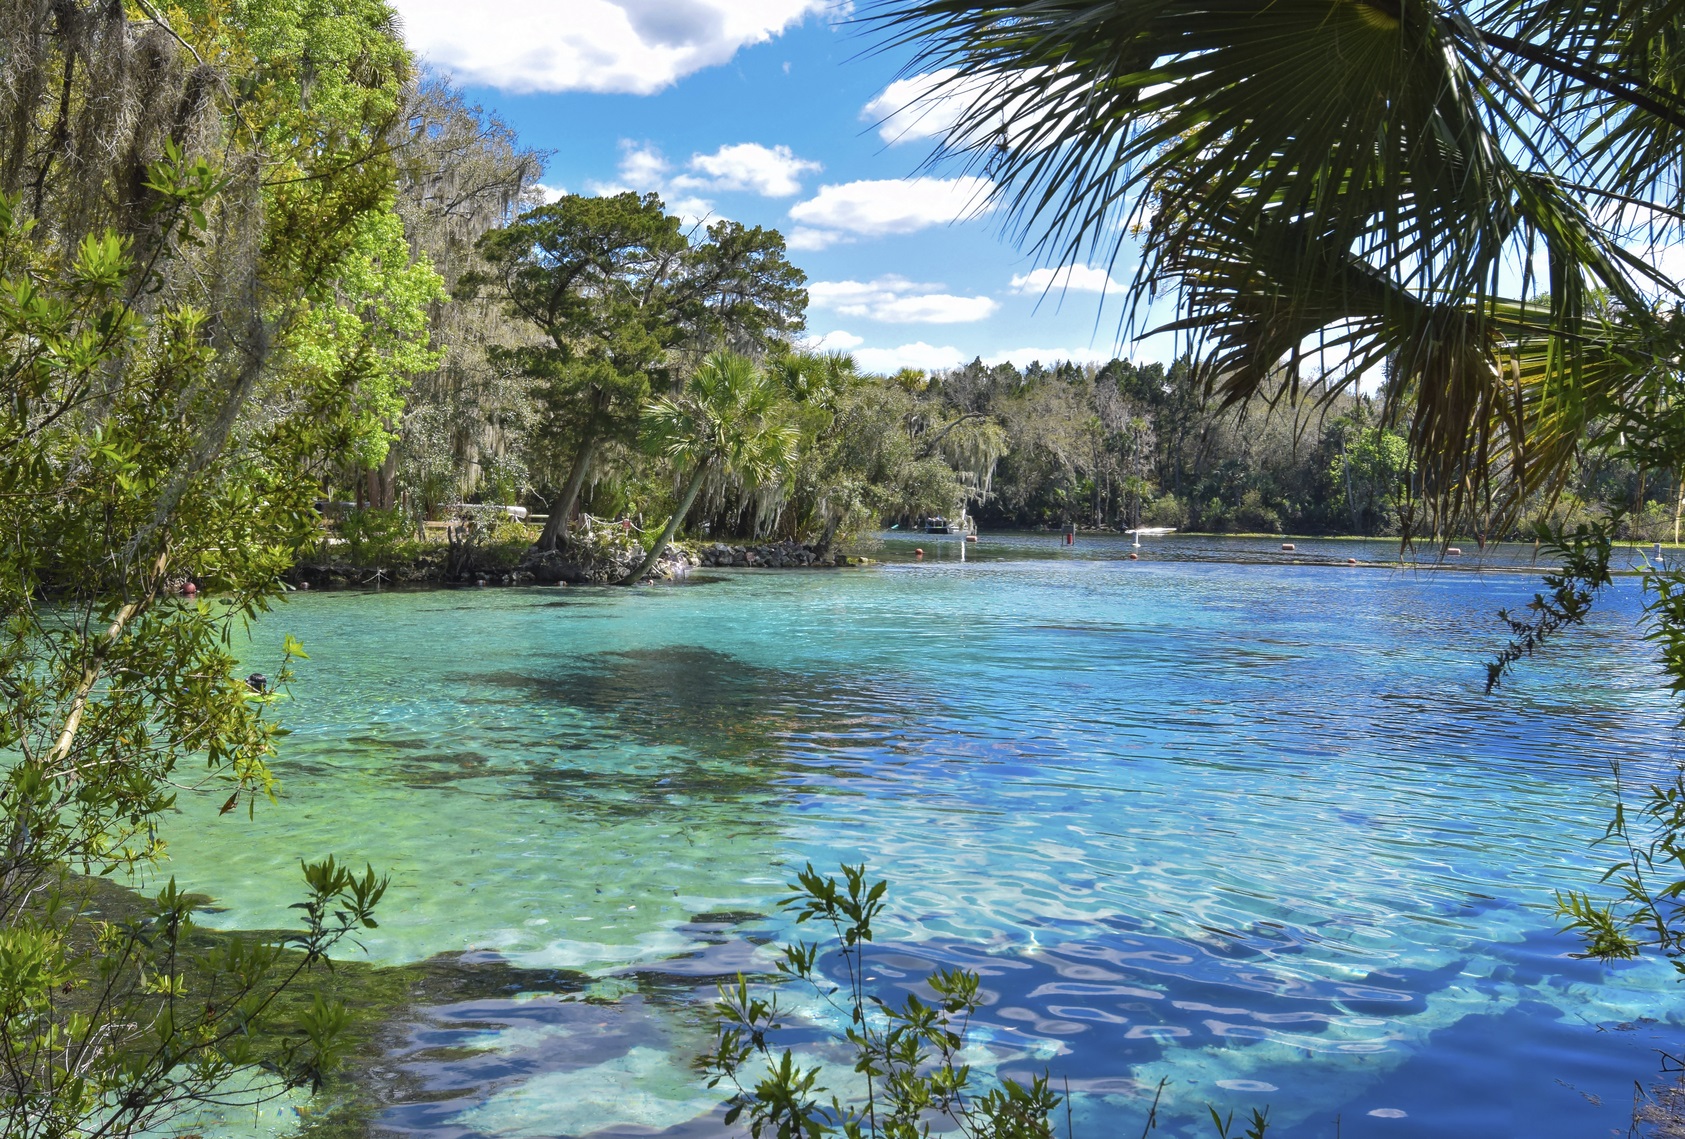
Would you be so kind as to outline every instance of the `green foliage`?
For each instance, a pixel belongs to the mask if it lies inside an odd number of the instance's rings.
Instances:
[[[201,1107],[245,1104],[319,1084],[333,1063],[345,1017],[324,999],[279,1036],[273,1014],[289,988],[372,920],[384,881],[328,862],[307,866],[299,930],[280,938],[231,940],[210,959],[193,950],[192,898],[170,883],[141,914],[117,920],[95,911],[89,878],[146,870],[162,855],[178,796],[210,795],[225,816],[275,795],[276,713],[301,648],[288,639],[261,693],[240,678],[232,637],[280,591],[280,576],[318,537],[314,507],[323,470],[372,458],[407,370],[427,362],[424,310],[438,289],[390,216],[395,171],[384,150],[409,63],[383,3],[288,1],[172,8],[170,32],[106,6],[60,5],[59,34],[8,40],[2,68],[32,68],[41,83],[0,85],[0,108],[11,127],[0,151],[0,574],[0,1008],[0,1130],[19,1139],[133,1135],[191,1126]],[[179,596],[189,580],[212,597]]]
[[[1586,956],[1607,960],[1632,959],[1647,951],[1661,954],[1685,974],[1685,877],[1685,768],[1668,783],[1648,786],[1635,807],[1629,808],[1619,766],[1615,765],[1615,810],[1600,842],[1619,851],[1618,860],[1604,872],[1602,883],[1615,886],[1615,898],[1599,904],[1585,891],[1560,891],[1556,904],[1566,928],[1582,936]],[[1685,692],[1685,571],[1650,568],[1642,574],[1646,593],[1647,638],[1659,646],[1662,668],[1675,697]]]
[[[635,443],[645,401],[684,383],[702,354],[724,347],[760,354],[801,328],[806,301],[802,273],[787,262],[783,238],[775,232],[721,221],[694,245],[655,195],[622,194],[608,197],[569,196],[524,213],[511,224],[483,236],[477,246],[490,269],[474,278],[546,338],[543,342],[500,351],[497,357],[534,381],[548,412],[532,451],[535,469],[566,470],[540,545],[551,549],[563,534],[602,448]]]
[[[425,259],[412,261],[400,218],[385,211],[365,214],[357,223],[350,248],[333,268],[334,292],[302,308],[293,327],[295,366],[316,374],[316,382],[349,391],[351,398],[345,426],[357,466],[372,469],[385,461],[411,375],[433,369],[443,357],[428,346],[428,306],[444,297],[441,279]]]
[[[337,535],[346,543],[346,552],[352,564],[360,566],[392,566],[415,541],[415,523],[400,510],[363,509],[349,512],[339,519],[335,528]]]
[[[1230,1139],[1231,1135],[1236,1139],[1265,1139],[1268,1126],[1268,1109],[1252,1109],[1244,1132],[1233,1131],[1233,1112],[1221,1117],[1214,1107],[1208,1107],[1218,1139]]]
[[[626,586],[640,581],[671,542],[707,479],[713,476],[755,487],[781,481],[794,461],[800,432],[790,423],[790,403],[781,384],[747,356],[721,352],[709,357],[676,395],[655,398],[643,410],[642,423],[646,446],[673,464],[686,486],[664,527],[639,566],[620,583]]]
[[[1531,655],[1545,640],[1566,626],[1583,624],[1596,596],[1611,582],[1609,563],[1612,546],[1612,526],[1605,524],[1583,524],[1571,533],[1541,531],[1541,551],[1561,560],[1561,569],[1542,576],[1549,593],[1538,593],[1526,607],[1531,616],[1523,620],[1505,608],[1498,614],[1512,632],[1512,640],[1487,666],[1486,691],[1489,695],[1518,660]]]
[[[1344,439],[1330,466],[1330,477],[1335,486],[1343,489],[1354,533],[1387,532],[1397,527],[1399,510],[1406,503],[1413,466],[1405,437],[1384,428],[1371,426],[1358,428]]]
[[[932,1125],[946,1125],[973,1139],[1052,1139],[1052,1114],[1062,1102],[1043,1075],[1026,1086],[1010,1079],[984,1090],[962,1058],[970,1019],[982,1004],[980,977],[972,971],[941,969],[924,980],[934,999],[910,995],[899,1004],[888,1003],[867,990],[867,948],[873,939],[873,921],[882,914],[888,884],[867,882],[864,866],[842,866],[842,880],[818,873],[810,864],[799,873],[784,904],[799,924],[811,922],[828,927],[845,976],[839,987],[820,970],[822,946],[814,941],[786,945],[776,969],[788,982],[809,986],[845,1022],[844,1037],[854,1054],[853,1071],[864,1079],[865,1095],[846,1100],[834,1094],[825,1102],[820,1068],[802,1068],[789,1048],[777,1050],[775,1036],[790,1026],[775,993],[764,997],[740,976],[735,985],[722,985],[714,1011],[720,1031],[715,1049],[698,1060],[711,1085],[731,1088],[726,1123],[746,1122],[751,1136],[805,1139],[838,1133],[851,1139],[910,1139],[931,1134]]]

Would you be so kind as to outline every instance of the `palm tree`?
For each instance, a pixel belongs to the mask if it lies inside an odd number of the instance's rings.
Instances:
[[[798,432],[787,421],[784,394],[779,383],[744,355],[722,352],[709,356],[677,396],[656,398],[646,405],[641,419],[646,438],[683,473],[683,489],[673,514],[640,565],[619,584],[633,585],[647,574],[673,539],[707,479],[715,476],[762,484],[781,476],[794,460]]]
[[[1136,239],[1143,254],[1129,288],[1133,328],[1154,296],[1173,291],[1181,311],[1171,325],[1201,356],[1207,383],[1230,402],[1294,387],[1306,360],[1344,358],[1346,384],[1390,358],[1399,380],[1386,388],[1390,414],[1415,404],[1410,431],[1437,527],[1463,520],[1502,521],[1529,492],[1558,485],[1591,418],[1644,407],[1673,376],[1674,339],[1664,335],[1654,297],[1679,290],[1641,251],[1685,222],[1685,181],[1678,173],[1685,123],[1685,5],[1655,0],[886,0],[868,10],[888,46],[908,47],[930,90],[960,107],[933,160],[953,159],[987,177],[1016,237],[1054,265],[1096,258],[1111,264]]]

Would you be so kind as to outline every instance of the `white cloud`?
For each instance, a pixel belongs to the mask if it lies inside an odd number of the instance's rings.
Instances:
[[[849,244],[853,239],[844,234],[801,226],[796,226],[786,236],[787,247],[794,251],[816,251],[826,249],[838,244]]]
[[[956,69],[945,69],[935,72],[913,76],[893,82],[862,108],[861,118],[876,124],[880,137],[890,145],[938,137],[944,134],[955,124],[967,103],[953,79],[958,73]]]
[[[846,352],[858,347],[864,342],[863,338],[842,330],[834,330],[810,342],[810,350],[818,352]]]
[[[815,196],[792,207],[788,216],[806,229],[824,232],[831,244],[852,236],[877,237],[903,234],[980,215],[988,210],[993,183],[985,178],[970,176],[948,179],[925,177],[890,180],[872,180],[822,186]],[[805,248],[822,248],[817,237],[807,236]]]
[[[968,323],[986,319],[998,309],[998,303],[988,296],[959,296],[939,291],[943,286],[919,284],[900,276],[889,275],[870,282],[851,281],[813,282],[808,285],[810,307],[833,310],[843,316],[864,318],[889,323]]]
[[[949,68],[901,79],[890,84],[862,108],[861,119],[874,123],[883,142],[893,145],[947,136],[978,100],[1000,101],[989,97],[989,79],[961,75],[957,69]],[[1049,140],[1041,133],[1049,112],[1063,103],[1068,106],[1075,89],[1068,80],[1049,83],[1034,99],[1028,94],[1011,97],[985,119],[973,123],[966,137],[971,145],[988,144],[1002,137],[1043,145]],[[1050,74],[1045,68],[1013,72],[1004,81],[1013,85],[1040,82]]]
[[[748,191],[767,196],[786,196],[800,191],[799,174],[820,168],[820,164],[796,157],[788,147],[747,143],[724,146],[711,155],[695,154],[686,165],[692,173],[675,174],[672,162],[655,145],[624,140],[616,179],[610,182],[588,181],[590,192],[607,195],[631,191],[640,193],[655,192],[662,197],[669,213],[679,216],[689,225],[721,219],[713,200],[696,191]],[[805,248],[823,248],[829,242]],[[805,247],[792,242],[792,249]]]
[[[408,43],[431,63],[450,72],[460,82],[518,92],[584,91],[651,94],[696,71],[728,61],[740,48],[768,41],[808,15],[829,8],[831,0],[564,0],[509,0],[465,6],[458,0],[394,0]]]
[[[617,180],[610,182],[588,181],[585,187],[592,193],[605,196],[628,192],[659,194],[668,213],[679,217],[686,227],[722,220],[712,200],[690,193],[681,185],[682,179],[669,179],[672,166],[660,150],[652,145],[623,140],[621,144],[622,153]]]
[[[856,350],[853,355],[857,364],[866,373],[891,374],[903,368],[909,368],[930,371],[961,366],[970,358],[953,346],[936,347],[923,342],[916,342],[893,348],[865,348]]]
[[[1038,268],[1025,275],[1015,275],[1010,282],[1016,292],[1031,294],[1072,291],[1101,293],[1121,290],[1122,286],[1104,268],[1081,265],[1074,265],[1055,268]]]
[[[534,187],[541,200],[546,204],[553,203],[566,196],[568,192],[564,187],[554,186],[539,183]]]
[[[869,315],[876,320],[892,323],[967,323],[985,320],[997,310],[999,304],[987,296],[964,297],[947,294],[929,294],[896,298],[876,306]]]
[[[1088,348],[1019,348],[983,356],[984,363],[991,366],[1003,363],[1010,363],[1021,368],[1038,361],[1048,368],[1059,362],[1070,362],[1078,364],[1104,364],[1116,357],[1119,353]]]
[[[622,156],[619,168],[620,177],[637,190],[654,189],[661,186],[671,166],[657,147],[650,145],[638,145],[628,141],[622,143]]]
[[[697,226],[706,226],[726,219],[718,210],[712,201],[694,196],[676,196],[663,199],[667,214],[679,217],[683,226],[687,229]]]
[[[767,147],[753,142],[723,146],[711,155],[696,154],[687,165],[693,173],[674,178],[674,186],[722,191],[747,191],[768,197],[788,197],[801,191],[800,175],[821,169],[820,163],[798,158],[788,146]]]

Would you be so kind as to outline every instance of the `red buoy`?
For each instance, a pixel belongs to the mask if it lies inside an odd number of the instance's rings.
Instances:
[[[1129,560],[1139,560],[1139,555],[1133,552],[1129,554]]]
[[[1285,552],[1292,552],[1296,550],[1296,547],[1294,543],[1283,543],[1281,546],[1281,550]]]
[[[917,548],[915,551],[915,556],[922,559],[924,555],[924,550],[921,548]]]

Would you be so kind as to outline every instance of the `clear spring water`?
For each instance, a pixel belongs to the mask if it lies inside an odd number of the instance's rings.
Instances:
[[[218,899],[217,924],[256,929],[287,924],[300,859],[335,852],[391,870],[394,883],[367,951],[387,963],[469,950],[467,961],[595,973],[594,1000],[517,993],[415,1010],[370,1078],[387,1082],[381,1128],[424,1137],[721,1134],[715,1097],[688,1073],[711,977],[767,967],[765,941],[788,933],[775,905],[794,866],[862,861],[893,885],[872,976],[889,992],[943,963],[979,969],[991,1001],[975,1031],[983,1069],[1070,1083],[1078,1136],[1138,1135],[1162,1080],[1158,1135],[1211,1135],[1208,1111],[1270,1105],[1274,1136],[1355,1136],[1592,1136],[1626,1132],[1635,1080],[1654,1082],[1660,1048],[1679,1051],[1684,996],[1668,967],[1577,962],[1551,914],[1551,890],[1586,885],[1603,859],[1586,846],[1607,822],[1610,759],[1642,778],[1675,762],[1674,717],[1638,632],[1638,585],[1620,579],[1588,629],[1571,632],[1487,698],[1482,663],[1502,638],[1494,610],[1525,602],[1539,586],[1522,574],[1344,566],[1396,560],[1395,545],[1340,543],[1148,539],[1136,563],[1121,540],[984,537],[961,565],[955,540],[895,538],[867,571],[715,574],[682,587],[299,594],[258,625],[248,655],[262,669],[290,632],[311,652],[292,693],[280,805],[217,817],[214,802],[190,802],[172,834],[173,874]]]

